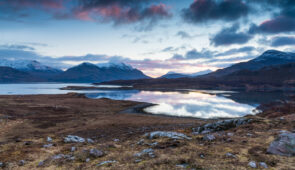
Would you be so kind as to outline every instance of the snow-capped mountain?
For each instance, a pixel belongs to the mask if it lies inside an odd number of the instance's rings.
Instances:
[[[106,63],[101,63],[97,64],[98,67],[103,68],[116,68],[124,70],[132,70],[134,69],[131,65],[123,63],[124,62],[110,62]]]
[[[196,77],[198,76],[207,74],[212,72],[212,70],[208,70],[210,69],[206,70],[190,74],[179,73],[171,71],[170,71],[164,75],[158,78],[163,78],[172,79],[177,78],[192,77]]]
[[[51,72],[61,72],[60,70],[53,68],[50,67],[42,64],[37,61],[33,60],[0,60],[0,66],[5,67],[10,67],[18,70],[25,71],[34,71]]]
[[[91,83],[107,81],[116,80],[126,80],[139,79],[143,79],[150,78],[144,74],[139,70],[132,67],[126,64],[122,63],[113,63],[101,64],[97,65],[90,63],[83,63],[81,64],[73,67],[62,73],[56,77],[55,76],[54,81],[62,82],[85,83]]]

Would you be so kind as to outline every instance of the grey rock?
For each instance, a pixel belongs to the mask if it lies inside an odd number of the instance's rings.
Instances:
[[[49,148],[53,146],[53,144],[47,144],[43,145],[43,148]]]
[[[40,161],[38,164],[38,167],[40,167],[44,165],[46,163],[44,161]]]
[[[231,136],[230,137],[234,136],[234,133],[227,133],[227,136]]]
[[[52,142],[53,141],[51,137],[47,137],[47,142]]]
[[[266,163],[265,162],[261,162],[259,163],[260,167],[267,169],[268,167]]]
[[[143,145],[145,141],[143,140],[145,139],[142,139],[138,141],[137,144],[138,145]]]
[[[77,136],[69,135],[68,136],[64,138],[64,142],[67,143],[84,143],[85,141],[85,139],[81,137]]]
[[[89,153],[90,155],[91,156],[96,158],[101,157],[104,155],[104,152],[101,151],[96,149],[90,149]]]
[[[143,135],[149,139],[152,139],[161,138],[165,137],[173,139],[186,139],[190,140],[191,138],[182,133],[174,132],[158,131],[154,131],[156,132],[145,133],[147,134]]]
[[[203,140],[208,141],[212,141],[216,139],[214,135],[210,134],[206,135],[203,137]]]
[[[0,167],[4,167],[4,163],[2,162],[0,162]]]
[[[138,163],[142,161],[143,160],[139,159],[137,159],[133,162]]]
[[[180,164],[176,165],[176,167],[182,168],[186,169],[185,168],[189,167],[189,164]]]
[[[18,164],[20,166],[21,166],[25,165],[26,161],[24,160],[20,160]]]
[[[248,167],[249,166],[252,168],[257,168],[256,162],[252,161],[248,163]]]
[[[200,158],[204,159],[205,157],[205,155],[203,154],[198,155],[200,156]]]
[[[274,140],[270,145],[267,150],[268,153],[284,156],[295,156],[295,133],[286,132],[281,134],[280,134],[277,139]]]
[[[87,142],[89,143],[93,143],[91,144],[95,143],[94,140],[93,140],[89,138],[87,138]]]
[[[54,160],[56,160],[64,158],[66,156],[63,154],[57,154],[59,155],[55,155],[51,158]]]
[[[71,152],[75,152],[76,151],[76,147],[71,147]]]
[[[104,161],[96,165],[99,166],[103,166],[103,165],[116,163],[116,161],[112,160],[108,161]]]
[[[117,139],[114,139],[114,142],[119,142],[121,140]]]
[[[192,129],[195,135],[196,134],[204,134],[219,131],[226,130],[237,127],[241,125],[247,124],[251,122],[252,120],[253,119],[240,118],[238,119],[231,119],[218,121],[214,123],[209,123],[199,127],[195,128]]]
[[[134,156],[137,157],[148,156],[152,158],[154,158],[155,157],[154,150],[150,148],[146,149],[144,149],[144,150],[140,152],[135,154]]]
[[[232,158],[236,158],[236,155],[233,154],[228,152],[229,153],[224,154],[227,156],[225,157]]]
[[[88,158],[84,161],[86,162],[90,162],[90,158]]]

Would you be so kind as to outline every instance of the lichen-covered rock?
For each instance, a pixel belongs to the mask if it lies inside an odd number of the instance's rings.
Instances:
[[[234,128],[239,126],[242,125],[250,123],[252,120],[253,119],[240,118],[238,119],[233,119],[223,120],[213,123],[209,123],[199,127],[195,128],[192,129],[194,133],[199,134],[204,134],[218,131],[227,130],[231,128]]]
[[[149,139],[154,139],[158,138],[165,137],[173,139],[186,139],[190,140],[191,138],[182,133],[174,132],[159,131],[155,131],[155,132],[146,133],[145,136],[146,137]]]
[[[277,139],[272,142],[267,150],[268,153],[284,156],[295,156],[295,133],[285,132],[279,135]]]
[[[77,136],[69,135],[68,136],[64,138],[64,142],[67,143],[84,143],[85,141],[85,139],[81,137]]]

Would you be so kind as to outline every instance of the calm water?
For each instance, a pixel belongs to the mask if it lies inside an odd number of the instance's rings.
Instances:
[[[113,86],[102,86],[105,87],[109,87],[110,90],[79,91],[69,90],[59,90],[59,88],[70,86],[92,86],[89,84],[0,84],[0,95],[12,95],[19,94],[23,95],[32,94],[64,94],[70,92],[86,93],[87,97],[92,98],[108,98],[116,100],[129,100],[159,104],[145,109],[148,112],[155,114],[163,114],[175,116],[183,116],[203,118],[230,117],[238,117],[250,114],[255,114],[253,111],[259,104],[273,101],[277,99],[283,99],[287,95],[279,92],[273,93],[256,93],[258,92],[247,93],[224,91],[202,91],[180,92],[143,91],[133,90],[112,90]]]

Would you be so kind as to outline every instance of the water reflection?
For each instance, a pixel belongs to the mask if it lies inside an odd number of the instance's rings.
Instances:
[[[88,97],[95,98],[107,98],[123,100],[129,100],[154,103],[159,104],[154,106],[146,108],[145,111],[155,114],[162,114],[174,116],[182,116],[204,118],[229,117],[238,117],[243,116],[249,114],[255,114],[251,111],[256,108],[250,105],[238,103],[228,98],[219,95],[213,94],[207,94],[200,92],[187,92],[183,93],[177,92],[171,92],[149,91],[126,90],[124,91],[105,91],[100,93],[92,94],[87,94]]]

